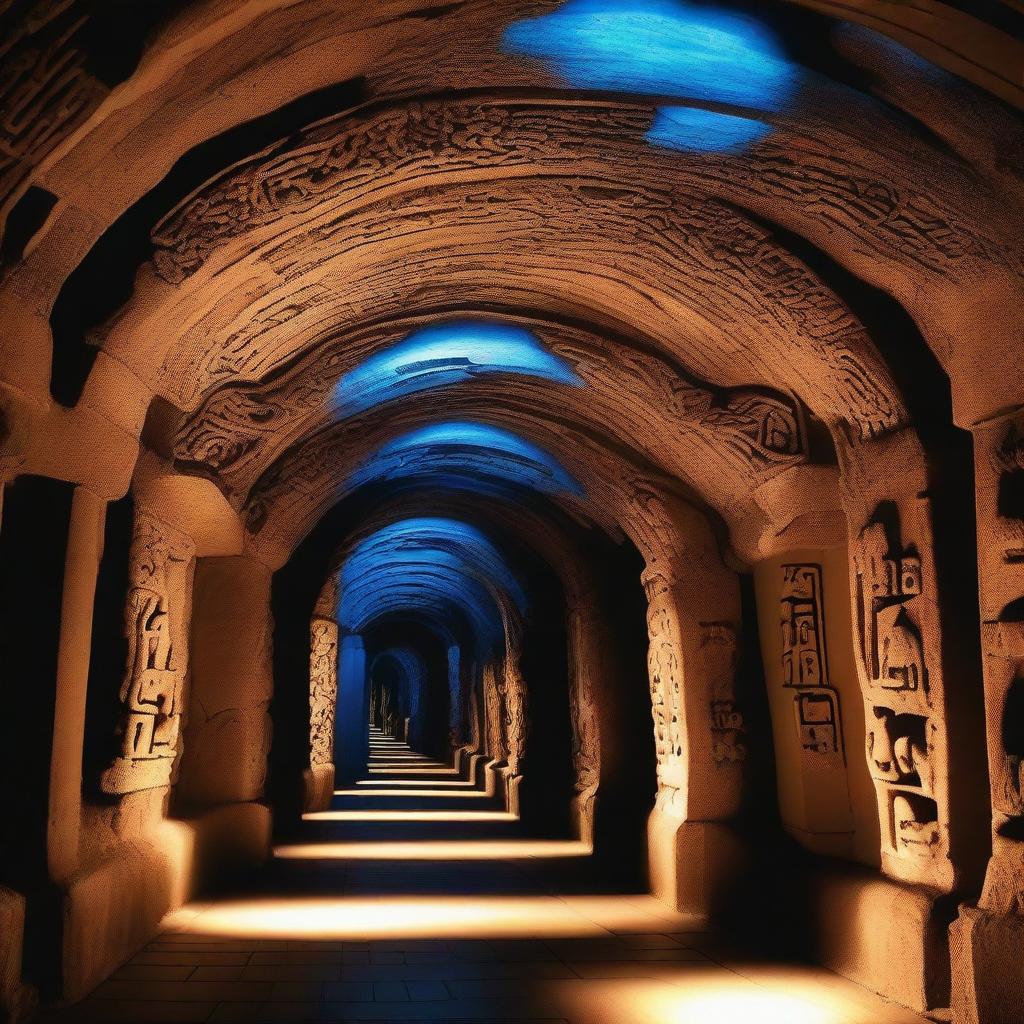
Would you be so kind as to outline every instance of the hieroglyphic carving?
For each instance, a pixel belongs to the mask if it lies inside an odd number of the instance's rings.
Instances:
[[[678,638],[673,614],[666,601],[666,595],[656,593],[648,586],[648,624],[649,640],[648,655],[649,681],[655,732],[655,743],[660,789],[678,790],[683,783],[682,757],[685,738],[684,712]]]
[[[188,598],[195,544],[184,534],[141,512],[137,518],[130,554],[130,586],[126,603],[125,630],[128,641],[128,661],[120,693],[123,709],[120,730],[122,751],[102,776],[102,788],[108,793],[124,793],[168,785],[178,748],[182,709],[182,690],[187,664],[186,635],[188,611]]]
[[[710,696],[710,723],[712,739],[712,758],[717,763],[743,761],[746,756],[743,717],[737,707],[735,696],[735,678],[738,645],[735,628],[730,622],[700,623],[700,656],[707,676]]]
[[[938,820],[938,809],[935,801],[916,793],[904,791],[893,791],[891,795],[892,807],[891,813],[896,847],[898,851],[916,855],[921,854],[929,855],[939,845],[940,839]]]
[[[794,699],[796,725],[802,749],[807,752],[823,755],[838,755],[841,762],[844,755],[838,695],[830,685],[826,650],[821,566],[816,564],[784,564],[783,568],[781,606],[783,686],[797,690]]]
[[[570,713],[572,733],[572,753],[577,809],[584,834],[593,826],[593,805],[600,783],[601,770],[600,753],[600,732],[597,706],[591,678],[597,667],[595,662],[601,658],[599,628],[595,619],[595,594],[586,591],[576,594],[576,600],[568,615]]]
[[[903,545],[897,505],[884,501],[861,532],[854,550],[860,658],[869,687],[865,694],[868,711],[866,738],[868,764],[875,784],[890,849],[899,855],[932,857],[941,845],[933,750],[937,728],[929,716],[932,711],[919,608],[924,585],[921,557],[916,548]]]
[[[728,403],[720,409],[715,419],[722,427],[731,425],[749,439],[752,453],[757,453],[766,461],[772,455],[799,455],[805,450],[804,429],[801,420],[801,410],[797,404],[783,395],[737,390],[731,394]]]
[[[1020,865],[1019,852],[1011,852],[1011,841],[1016,847],[1024,838],[1024,412],[1019,411],[975,430],[979,497],[979,566],[983,618],[982,629],[990,771],[997,856],[1012,865]],[[1019,880],[1024,873],[1016,866],[1011,875]]]
[[[861,533],[856,555],[857,581],[859,596],[859,628],[863,661],[871,684],[887,690],[927,693],[928,683],[919,624],[912,615],[913,603],[922,593],[921,559],[914,549],[901,547],[897,529],[881,521],[872,521]]]
[[[827,684],[828,675],[824,634],[823,607],[821,588],[821,567],[816,565],[783,564],[782,612],[783,663],[783,685],[791,687],[815,687]]]
[[[928,733],[931,727],[926,716],[906,713],[900,714],[887,707],[872,707],[875,723],[868,729],[867,740],[869,760],[873,777],[882,781],[920,786],[929,792],[932,788],[931,766]]]
[[[499,690],[504,710],[504,732],[509,766],[514,773],[522,773],[526,744],[527,720],[525,686],[514,657],[511,652],[506,658],[503,668],[499,675]]]
[[[310,765],[324,765],[333,763],[334,753],[334,731],[337,697],[338,629],[336,621],[313,617],[310,628]]]
[[[502,702],[497,675],[499,667],[492,662],[485,665],[483,669],[484,724],[487,753],[494,761],[504,761],[508,755],[505,741]]]

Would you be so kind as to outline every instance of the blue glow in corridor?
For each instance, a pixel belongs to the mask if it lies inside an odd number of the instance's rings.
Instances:
[[[652,127],[644,137],[652,144],[685,151],[741,153],[745,147],[770,133],[771,126],[761,121],[689,107],[664,107],[657,110]]]
[[[543,493],[583,496],[584,490],[551,454],[514,433],[485,424],[459,421],[427,426],[400,436],[384,445],[354,472],[347,485],[352,489],[373,482],[387,481],[427,474],[436,478],[439,484],[455,482],[466,488],[487,492],[492,482],[512,484],[535,489]]]
[[[552,71],[573,87],[685,98],[696,101],[728,104],[757,111],[782,111],[799,86],[802,70],[786,58],[772,31],[754,18],[727,10],[678,0],[570,0],[555,12],[511,24],[502,38],[503,51],[542,59]],[[735,151],[767,134],[770,127],[762,122],[693,111],[694,117],[681,117],[681,108],[661,108],[647,141],[677,149]]]
[[[468,380],[479,374],[505,372],[539,377],[572,386],[581,386],[583,382],[565,361],[550,353],[530,331],[519,327],[479,321],[459,321],[429,327],[413,332],[402,341],[366,359],[338,382],[335,406],[343,418],[390,400],[429,389]]]
[[[344,630],[361,630],[375,618],[388,613],[413,611],[443,619],[454,610],[471,625],[479,643],[491,646],[499,641],[504,627],[495,592],[502,593],[523,612],[526,606],[525,592],[497,549],[481,531],[467,523],[441,517],[416,517],[390,524],[358,542],[341,568],[338,621]]]

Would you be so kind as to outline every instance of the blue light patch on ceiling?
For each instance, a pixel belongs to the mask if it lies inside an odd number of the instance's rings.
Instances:
[[[691,101],[726,104],[759,112],[782,112],[800,85],[803,70],[786,57],[773,32],[758,19],[717,7],[678,0],[571,0],[552,13],[515,22],[503,33],[502,48],[505,52],[542,59],[550,70],[575,88],[686,98]],[[737,126],[728,131],[723,124],[716,132],[728,152],[768,134]],[[674,135],[665,124],[648,141],[680,149],[681,132],[693,133],[694,125],[681,125]],[[716,133],[706,130],[698,134],[705,143],[684,148],[708,152]]]
[[[425,390],[468,380],[480,374],[504,372],[539,377],[571,386],[581,386],[583,382],[565,361],[549,352],[530,331],[517,326],[478,321],[459,321],[428,327],[411,333],[403,341],[369,357],[342,378],[337,385],[335,407],[342,418],[362,412],[384,402]]]
[[[459,421],[432,425],[412,431],[388,442],[354,471],[348,482],[350,489],[370,483],[423,475],[435,476],[439,484],[455,483],[485,492],[493,490],[491,483],[510,483],[555,495],[565,494],[582,497],[585,493],[582,487],[551,454],[510,431],[479,423]]]
[[[382,615],[415,612],[442,622],[455,616],[468,623],[482,646],[494,647],[503,636],[504,622],[499,605],[499,594],[523,611],[526,606],[525,593],[496,548],[482,532],[467,523],[440,517],[422,517],[403,520],[382,528],[357,543],[341,568],[338,622],[345,631],[360,631]]]
[[[645,137],[651,144],[682,151],[738,153],[770,133],[772,129],[770,125],[762,121],[714,112],[699,108],[681,107],[663,107],[658,109],[652,126]]]

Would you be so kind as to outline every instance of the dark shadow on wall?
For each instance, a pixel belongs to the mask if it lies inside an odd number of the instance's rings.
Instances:
[[[648,884],[647,820],[653,808],[657,791],[657,764],[647,658],[648,647],[647,602],[640,580],[645,561],[629,541],[617,546],[609,544],[590,560],[598,575],[599,604],[604,625],[608,664],[601,673],[608,685],[601,697],[602,778],[595,816],[595,854],[607,880],[644,891]]]
[[[48,879],[47,839],[50,771],[65,560],[75,485],[40,477],[24,476],[3,488],[3,521],[0,527],[0,663],[5,680],[3,713],[0,717],[0,806],[4,807],[5,827],[0,830],[0,879],[26,895],[26,914],[23,980],[39,986],[44,994],[56,992],[60,966],[60,895]]]

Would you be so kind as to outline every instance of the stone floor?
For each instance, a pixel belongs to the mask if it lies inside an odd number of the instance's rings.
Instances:
[[[592,1024],[920,1024],[921,1019],[822,969],[778,964],[740,954],[734,946],[642,893],[612,888],[595,869],[587,850],[571,840],[530,839],[494,799],[446,767],[378,734],[373,737],[370,771],[353,789],[336,793],[333,810],[306,817],[302,840],[281,847],[256,888],[187,907],[166,919],[164,931],[83,1002],[48,1016],[51,1021],[178,1021],[519,1022]]]

